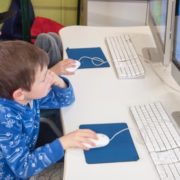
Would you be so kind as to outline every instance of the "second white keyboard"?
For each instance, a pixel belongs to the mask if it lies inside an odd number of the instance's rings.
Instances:
[[[130,36],[127,34],[122,34],[118,36],[112,36],[106,37],[108,47],[110,51],[111,56],[116,69],[117,74],[119,79],[131,79],[140,77],[144,76],[144,69],[136,51],[131,40]]]
[[[162,180],[180,180],[180,136],[174,126],[171,120],[164,109],[161,103],[157,102],[155,103],[140,105],[138,105],[130,107],[130,110],[136,122],[145,143],[152,159]]]

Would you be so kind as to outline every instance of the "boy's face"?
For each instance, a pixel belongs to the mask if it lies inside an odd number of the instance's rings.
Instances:
[[[28,101],[30,101],[34,99],[39,99],[46,96],[50,90],[51,88],[52,82],[52,78],[48,69],[46,68],[48,67],[43,67],[42,72],[40,68],[40,66],[37,71],[35,76],[35,80],[33,84],[32,83],[31,91],[26,91],[24,92],[25,98]]]

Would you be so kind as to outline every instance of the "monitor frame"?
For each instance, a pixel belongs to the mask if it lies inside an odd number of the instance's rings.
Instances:
[[[174,30],[173,35],[174,35],[173,40],[174,44],[173,42],[173,47],[174,47],[171,66],[171,74],[174,79],[179,86],[180,86],[180,64],[178,64],[177,60],[175,60],[176,58],[175,53],[176,45],[175,47],[176,42],[175,37],[176,39],[176,28],[172,29]],[[178,132],[180,129],[180,111],[174,111],[173,113],[172,111],[172,116],[174,121],[177,126]],[[175,27],[177,26],[177,22],[179,21],[175,21],[174,26]],[[178,18],[176,17],[176,13],[174,11],[174,16],[175,18],[174,19]]]
[[[162,62],[164,66],[168,66],[172,60],[173,48],[173,37],[174,31],[175,7],[175,1],[177,0],[167,0],[167,10],[166,25],[165,36],[164,45],[160,37],[160,35],[156,25],[151,15],[150,11],[149,9],[148,16],[148,24],[152,33],[152,34],[156,47],[153,49],[155,53],[149,52],[151,55],[150,54],[150,59],[154,62]],[[150,9],[150,4],[149,6]],[[148,2],[150,3],[150,1]]]
[[[174,26],[175,24],[174,33],[174,41],[172,42],[174,42],[173,46],[174,48],[172,60],[171,71],[172,76],[174,79],[178,84],[179,86],[180,84],[180,63],[179,65],[176,59],[175,52],[176,42],[175,37],[176,39],[176,31],[175,33],[177,24],[176,18],[176,14],[175,16],[175,21]]]

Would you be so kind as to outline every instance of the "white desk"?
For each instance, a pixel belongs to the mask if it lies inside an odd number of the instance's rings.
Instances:
[[[112,163],[91,165],[86,164],[83,151],[78,149],[72,149],[65,152],[65,163],[64,180],[98,180],[102,179],[123,180],[130,180],[134,179],[139,180],[158,180],[159,177],[154,166],[134,121],[129,112],[128,107],[131,105],[139,103],[147,103],[158,100],[162,102],[169,114],[173,111],[180,109],[180,95],[169,88],[159,79],[152,69],[150,64],[143,62],[145,69],[145,78],[132,80],[117,80],[113,67],[97,69],[86,69],[78,70],[74,76],[70,76],[69,78],[73,84],[76,97],[76,100],[74,104],[66,108],[62,109],[61,113],[62,117],[64,132],[67,133],[78,128],[80,124],[93,123],[127,122],[140,158],[137,162]],[[105,41],[105,36],[125,32],[137,33],[132,36],[132,39],[137,47],[139,54],[141,54],[142,48],[153,45],[151,34],[148,27],[135,27],[127,28],[123,27],[119,28],[91,27],[72,26],[63,29],[60,33],[63,42],[64,52],[64,58],[67,57],[65,50],[68,47],[72,48],[87,47],[95,47],[100,46],[111,64],[111,60]],[[166,73],[161,65],[155,65],[155,68],[159,70],[171,85],[176,85],[167,72]]]

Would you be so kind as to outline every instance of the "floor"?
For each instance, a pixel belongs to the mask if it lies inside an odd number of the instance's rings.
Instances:
[[[38,175],[34,177],[30,178],[30,180],[63,180],[63,178],[64,164],[62,163],[58,163],[56,164],[44,171]]]

